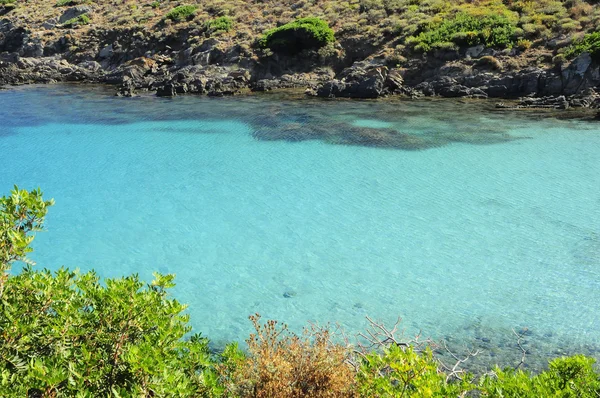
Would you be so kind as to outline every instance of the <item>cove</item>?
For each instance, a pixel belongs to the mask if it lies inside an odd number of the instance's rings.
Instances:
[[[366,328],[365,315],[392,324],[399,315],[409,335],[418,331],[462,345],[486,348],[482,360],[507,364],[519,355],[511,329],[526,333],[532,361],[578,351],[599,358],[600,314],[600,124],[560,119],[547,114],[495,112],[484,102],[416,101],[328,101],[269,95],[223,98],[186,97],[117,99],[98,87],[53,86],[0,91],[0,192],[6,195],[14,183],[28,189],[39,187],[57,202],[48,214],[47,231],[37,235],[32,256],[38,267],[94,269],[104,278],[136,273],[150,281],[153,271],[177,274],[174,295],[188,306],[194,328],[218,344],[245,338],[252,329],[247,316],[258,311],[264,317],[281,320],[297,331],[308,322],[338,323],[350,334]]]

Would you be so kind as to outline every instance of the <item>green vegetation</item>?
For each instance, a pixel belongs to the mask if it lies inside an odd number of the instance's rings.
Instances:
[[[185,306],[167,297],[167,289],[173,286],[173,275],[155,275],[156,279],[146,286],[135,276],[107,280],[102,284],[93,272],[83,274],[62,269],[54,273],[47,271],[35,271],[29,266],[16,276],[7,274],[12,262],[25,260],[33,239],[32,232],[40,230],[51,201],[44,201],[39,190],[29,192],[15,188],[10,196],[0,199],[0,397],[53,396],[191,396],[208,393],[212,387],[215,377],[206,339],[196,335],[183,339],[190,330],[188,316],[182,314]]]
[[[275,51],[290,53],[297,53],[305,49],[317,49],[335,41],[334,32],[325,21],[318,18],[311,17],[307,18],[302,18],[276,28],[269,30],[265,33],[260,41],[260,45]]]
[[[64,28],[72,28],[79,25],[86,25],[90,23],[91,21],[90,17],[86,14],[83,14],[79,16],[71,19],[65,22],[61,25]]]
[[[483,44],[489,47],[507,47],[512,45],[516,27],[514,23],[505,15],[497,14],[483,15],[483,16],[464,13],[458,13],[453,18],[445,19],[440,22],[430,23],[426,25],[421,33],[408,39],[409,44],[411,44],[415,50],[422,51],[428,51],[446,43],[453,43],[457,45],[464,45],[471,46],[479,44]]]
[[[336,337],[326,328],[310,327],[300,337],[274,321],[262,323],[258,314],[250,317],[255,329],[247,341],[248,349],[245,353],[234,342],[218,354],[210,352],[207,339],[199,335],[190,335],[189,316],[183,313],[186,306],[169,297],[168,291],[173,285],[173,275],[155,274],[155,280],[146,285],[135,275],[101,282],[94,272],[34,270],[26,256],[30,253],[33,233],[42,229],[47,210],[54,202],[44,200],[39,189],[29,192],[15,187],[9,196],[0,198],[0,397],[95,397],[104,396],[127,397],[287,397],[310,398],[341,397],[458,397],[467,394],[489,398],[528,397],[565,397],[597,398],[600,393],[600,375],[594,368],[594,360],[583,356],[565,357],[552,360],[547,371],[533,375],[519,369],[495,369],[478,378],[443,367],[429,347],[400,344],[386,333],[375,349],[336,343]],[[11,266],[18,260],[27,264],[20,273],[9,273]]]
[[[78,0],[58,0],[55,5],[56,7],[71,6],[76,5],[80,3]]]
[[[565,52],[565,56],[568,58],[573,58],[585,52],[589,53],[595,60],[600,60],[600,30],[592,33],[587,34],[581,39],[576,41],[570,46],[569,46]]]
[[[457,397],[463,393],[471,390],[475,387],[469,382],[469,378],[448,383],[446,374],[439,371],[439,364],[434,359],[431,350],[427,349],[420,353],[416,352],[413,347],[403,348],[393,343],[381,353],[369,353],[363,361],[357,376],[360,396],[367,397],[393,397],[412,396],[412,392],[417,392],[414,396]]]
[[[496,368],[493,373],[494,376],[486,376],[481,380],[479,388],[483,397],[498,398],[511,397],[595,397],[600,395],[600,381],[599,374],[593,369],[594,359],[579,355],[572,357],[565,357],[556,359],[551,362],[548,370],[538,375],[532,375],[521,370],[507,369],[503,370]]]
[[[9,5],[11,5],[16,4],[17,0],[0,0],[0,6]]]
[[[211,20],[206,23],[206,27],[209,32],[216,32],[220,31],[225,32],[229,32],[233,27],[233,22],[231,18],[226,16],[222,16],[213,20]]]
[[[224,45],[240,46],[251,60],[275,52],[294,54],[307,48],[320,50],[332,56],[320,55],[321,62],[331,65],[357,53],[409,60],[424,51],[440,50],[464,53],[465,47],[478,44],[499,49],[515,47],[521,51],[513,53],[516,63],[506,63],[507,51],[494,55],[512,69],[533,63],[541,67],[552,67],[552,58],[565,53],[571,58],[583,49],[576,47],[586,44],[585,35],[593,35],[600,25],[600,2],[593,0],[450,0],[322,0],[318,1],[298,0],[264,0],[249,2],[238,0],[208,0],[200,2],[175,2],[163,0],[138,0],[134,1],[94,1],[94,22],[104,29],[143,28],[154,35],[187,38],[184,47],[199,46],[207,34],[236,31]],[[55,6],[86,3],[93,0],[16,0],[16,4],[27,6],[16,7],[7,14],[11,21],[34,31],[59,13]],[[87,29],[79,29],[71,32],[70,42],[82,52],[93,50],[92,44],[85,36]],[[44,46],[57,38],[43,34],[42,40]],[[334,39],[334,31],[336,40],[346,48],[331,45]],[[190,34],[178,35],[179,30],[184,30]],[[15,0],[0,0],[4,5]],[[390,65],[399,64],[391,60]],[[228,22],[235,21],[235,27]]]
[[[191,17],[196,13],[197,7],[192,5],[183,5],[173,8],[165,17],[165,19],[172,20],[176,22],[180,22]]]

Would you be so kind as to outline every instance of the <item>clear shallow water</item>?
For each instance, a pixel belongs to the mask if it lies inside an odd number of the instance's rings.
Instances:
[[[489,361],[509,362],[519,354],[510,329],[528,328],[532,358],[580,351],[600,357],[600,124],[480,110],[486,103],[406,102],[291,101],[271,96],[214,99],[199,97],[118,99],[99,89],[62,86],[0,91],[0,192],[7,193],[14,184],[28,188],[39,187],[57,202],[48,215],[47,232],[37,235],[33,257],[39,267],[95,269],[103,278],[135,273],[150,281],[152,271],[177,273],[176,298],[190,305],[193,326],[217,342],[244,339],[252,329],[246,317],[254,312],[286,322],[297,331],[309,321],[340,323],[350,333],[366,328],[365,315],[391,323],[400,315],[409,334],[419,329],[435,338],[451,338],[456,344],[485,347]]]

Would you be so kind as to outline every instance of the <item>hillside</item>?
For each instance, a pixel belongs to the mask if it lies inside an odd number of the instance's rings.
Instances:
[[[119,85],[121,94],[132,95],[139,89],[156,90],[161,96],[185,92],[232,93],[248,88],[260,90],[282,87],[305,87],[322,96],[373,97],[395,93],[413,96],[426,95],[515,98],[553,96],[537,105],[564,107],[598,105],[593,91],[600,82],[596,59],[600,56],[600,4],[583,0],[502,1],[382,0],[249,1],[233,0],[183,1],[119,0],[104,1],[66,0],[0,0],[0,68],[3,72],[0,83],[43,82],[66,80],[100,81]],[[333,30],[333,40],[314,41],[312,27],[294,27],[279,33],[278,44],[267,43],[265,33],[301,18],[317,18]]]

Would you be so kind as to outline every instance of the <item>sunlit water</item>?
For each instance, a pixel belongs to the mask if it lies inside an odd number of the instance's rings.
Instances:
[[[600,124],[523,114],[491,112],[485,102],[369,102],[293,100],[266,95],[217,99],[198,97],[119,99],[100,89],[59,86],[0,91],[0,192],[7,193],[14,184],[27,188],[39,187],[57,202],[48,215],[47,230],[36,237],[34,258],[40,267],[94,269],[104,278],[136,273],[149,282],[153,270],[178,275],[173,295],[188,304],[194,329],[208,336],[218,345],[227,340],[243,340],[251,330],[247,315],[258,312],[267,318],[282,320],[296,331],[309,322],[338,322],[351,334],[366,328],[365,315],[390,323],[401,316],[408,335],[420,329],[426,335],[485,349],[486,360],[508,364],[520,355],[511,330],[527,330],[527,343],[532,358],[579,352],[600,356]]]

